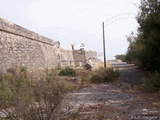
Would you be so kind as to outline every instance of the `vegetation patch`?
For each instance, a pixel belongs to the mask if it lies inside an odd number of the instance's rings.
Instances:
[[[154,73],[156,74],[152,74],[147,78],[143,78],[143,86],[145,91],[150,92],[156,92],[160,91],[160,73]]]
[[[90,79],[91,83],[97,83],[108,82],[112,80],[114,80],[112,79],[118,76],[119,76],[119,72],[117,71],[115,71],[111,68],[101,68],[95,71],[94,72],[91,77]]]
[[[59,74],[59,76],[76,76],[76,73],[74,69],[69,67],[64,67],[66,68],[61,68]]]
[[[2,110],[3,108],[3,114],[5,114],[5,119],[16,120],[21,120],[19,119],[28,120],[47,120],[55,118],[57,112],[62,100],[63,100],[64,94],[72,90],[72,85],[60,79],[61,78],[57,75],[57,71],[53,70],[49,71],[50,70],[46,70],[42,77],[38,80],[32,80],[28,73],[26,69],[23,68],[19,69],[10,68],[6,74],[0,74],[0,105]]]

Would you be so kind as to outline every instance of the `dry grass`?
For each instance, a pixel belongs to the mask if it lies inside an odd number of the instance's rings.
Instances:
[[[114,78],[119,76],[119,72],[117,71],[115,71],[111,68],[99,68],[99,69],[94,71],[90,79],[91,83],[100,83],[112,81]]]
[[[100,68],[104,67],[104,63],[102,62],[92,62],[92,68],[93,66],[92,70],[95,71],[93,70],[98,70]],[[113,66],[109,63],[107,63],[107,68],[111,68]]]
[[[3,108],[3,113],[6,115],[5,119],[16,120],[20,119],[27,120],[33,120],[31,119],[38,120],[48,120],[53,118],[58,115],[56,114],[63,98],[64,94],[71,90],[72,90],[72,85],[62,80],[57,76],[57,72],[54,70],[47,70],[40,76],[40,80],[32,80],[33,78],[29,76],[29,75],[26,69],[22,69],[10,68],[11,69],[7,69],[8,73],[0,75],[0,105],[2,110]]]

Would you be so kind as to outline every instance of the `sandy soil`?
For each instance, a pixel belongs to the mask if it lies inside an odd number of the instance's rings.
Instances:
[[[141,75],[139,70],[134,66],[121,66],[119,69],[116,65],[116,67],[120,72],[120,76],[116,81],[108,83],[98,84],[92,84],[88,86],[87,86],[68,94],[63,102],[62,108],[61,115],[60,119],[65,120],[66,120],[69,115],[71,118],[75,118],[81,120],[160,120],[160,91],[159,93],[149,94],[141,90],[141,83],[140,79]]]

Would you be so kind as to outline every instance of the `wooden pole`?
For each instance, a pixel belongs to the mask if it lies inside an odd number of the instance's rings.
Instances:
[[[105,44],[105,33],[104,26],[104,22],[102,22],[103,35],[103,47],[104,59],[104,67],[106,67],[106,57]]]

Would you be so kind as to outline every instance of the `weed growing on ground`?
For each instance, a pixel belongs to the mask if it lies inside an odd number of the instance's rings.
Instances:
[[[46,70],[46,71],[43,77],[42,76],[40,80],[31,80],[30,77],[27,72],[26,68],[24,69],[19,69],[9,68],[11,69],[7,69],[8,73],[0,75],[0,103],[1,109],[5,110],[4,114],[6,115],[5,119],[18,120],[18,119],[29,120],[33,120],[31,119],[38,120],[46,120],[53,119],[56,115],[60,104],[63,99],[64,94],[72,90],[72,85],[71,85],[60,79],[60,78],[55,70],[50,70],[52,71]]]
[[[151,74],[148,78],[143,78],[142,82],[143,80],[143,87],[146,92],[156,92],[160,91],[160,73],[156,72],[155,74]]]
[[[66,68],[61,68],[59,74],[59,76],[76,76],[76,73],[74,69],[69,67],[64,67]]]
[[[114,78],[118,76],[119,76],[119,72],[117,71],[115,71],[111,68],[101,68],[95,71],[94,72],[91,77],[90,79],[91,83],[97,83],[108,82],[112,80]]]

